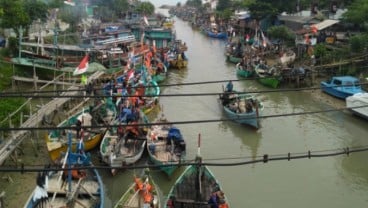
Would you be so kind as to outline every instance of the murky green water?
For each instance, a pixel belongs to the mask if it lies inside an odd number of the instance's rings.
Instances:
[[[210,167],[223,187],[231,206],[236,208],[249,207],[281,208],[288,207],[322,207],[326,208],[367,207],[368,203],[368,168],[366,160],[368,153],[353,153],[349,156],[337,156],[331,157],[270,162],[265,164],[255,164],[232,167]],[[202,138],[201,153],[204,159],[210,162],[216,162],[211,159],[228,158],[217,162],[232,162],[240,160],[229,160],[229,158],[242,158],[246,161],[268,153],[271,157],[281,154],[285,156],[289,153],[305,153],[309,151],[336,150],[347,147],[363,146],[368,144],[367,136],[368,134],[367,121],[355,117],[346,112],[327,113],[263,119],[261,123],[262,128],[255,130],[230,122],[203,123],[178,125],[187,141],[187,158],[194,158],[197,150],[197,139],[199,132]],[[170,71],[168,84],[233,79],[236,79],[234,66],[226,63],[224,53],[225,41],[210,39],[190,27],[186,22],[176,19],[176,29],[178,38],[184,40],[188,46],[189,67],[184,71]],[[202,96],[200,97],[162,97],[160,102],[163,106],[165,115],[172,121],[183,121],[225,118],[215,96]],[[331,108],[327,104],[316,102],[308,92],[279,92],[258,94],[266,106],[263,115],[269,115],[321,110]],[[132,181],[132,175],[134,171],[121,172],[113,178],[107,171],[103,172],[106,189],[106,207],[111,207],[113,203],[117,201]],[[214,84],[166,87],[162,89],[162,94],[189,93],[219,93],[223,90],[220,83]],[[172,184],[183,169],[180,169],[170,181],[162,173],[153,171],[154,177],[157,181],[163,194],[167,194]],[[240,91],[267,89],[253,81],[234,82],[235,89]],[[334,102],[343,102],[338,99]]]

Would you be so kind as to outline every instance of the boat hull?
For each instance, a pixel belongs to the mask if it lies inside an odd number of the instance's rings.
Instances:
[[[209,199],[212,194],[221,191],[222,193],[222,189],[219,183],[213,174],[206,166],[190,165],[185,170],[176,181],[169,192],[166,203],[164,204],[164,208],[181,207],[209,207]],[[226,203],[228,208],[229,206],[226,201],[226,198],[223,198],[220,203]],[[198,177],[202,178],[200,179],[200,188],[195,188],[199,186],[198,185]],[[202,194],[198,192],[198,189],[202,190]]]
[[[250,94],[242,94],[236,95],[236,93],[226,93],[221,96],[219,100],[222,107],[227,118],[237,123],[255,128],[256,129],[260,128],[260,122],[259,115],[260,117],[264,107],[263,104]],[[244,105],[250,104],[250,109],[243,108],[240,103],[246,104]],[[231,98],[225,96],[237,96]]]
[[[63,207],[74,206],[68,203],[71,202],[69,197],[73,194],[69,192],[69,188],[73,191],[77,189],[79,190],[75,192],[74,198],[81,204],[76,203],[74,207],[79,207],[104,208],[104,185],[101,177],[96,168],[89,168],[87,169],[81,169],[84,174],[78,178],[74,178],[76,175],[72,172],[78,172],[75,170],[71,170],[71,181],[68,183],[68,178],[67,171],[61,171],[57,172],[53,171],[41,173],[46,177],[37,177],[37,185],[40,181],[40,179],[45,181],[42,189],[38,184],[23,208],[46,207]],[[74,158],[69,160],[71,164],[81,166],[87,165],[89,167],[93,166],[93,163],[86,164],[77,162],[75,161],[83,160],[90,157],[84,154],[81,156],[82,154],[69,153],[68,156]],[[40,201],[40,192],[43,196],[43,200]],[[62,176],[66,179],[61,180]],[[90,158],[85,160],[90,161]],[[69,184],[72,187],[68,187]]]
[[[345,100],[348,97],[353,95],[357,93],[362,93],[366,92],[362,90],[360,84],[359,86],[359,81],[357,78],[350,76],[335,76],[337,77],[332,77],[332,79],[328,81],[323,81],[320,83],[321,91],[334,97]]]
[[[52,162],[56,161],[61,157],[62,153],[66,153],[69,144],[57,142],[51,141],[51,140],[48,134],[46,134],[46,142],[49,155]],[[102,139],[103,135],[103,133],[101,133],[96,135],[90,139],[86,140],[83,142],[84,148],[85,151],[89,151],[92,150],[97,147],[100,143]],[[72,151],[76,150],[78,145],[80,145],[78,141],[74,141],[72,144]]]
[[[348,97],[346,99],[346,107],[351,109],[348,109],[354,114],[358,116],[368,120],[368,107],[360,107],[363,106],[367,106],[368,104],[368,93],[358,93]]]
[[[143,208],[144,201],[143,192],[138,189],[137,190],[137,186],[136,182],[135,182],[131,184],[128,189],[119,200],[115,205],[114,208],[120,208],[133,207],[138,208],[142,207]],[[161,201],[157,191],[158,186],[156,184],[153,179],[150,175],[143,177],[141,177],[141,182],[146,181],[147,177],[148,179],[148,183],[152,186],[151,190],[153,191],[149,192],[153,195],[153,198],[151,204],[153,204],[153,208],[160,208],[161,206]]]

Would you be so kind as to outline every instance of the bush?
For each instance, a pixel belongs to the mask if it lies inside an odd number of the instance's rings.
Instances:
[[[0,99],[0,104],[1,108],[0,115],[0,121],[2,121],[7,118],[9,114],[10,114],[19,108],[26,100],[25,98],[2,98],[4,99]],[[25,115],[29,114],[29,109],[26,107],[25,106],[22,110],[12,117],[12,124],[16,126],[18,126],[20,122],[21,117],[21,113],[22,111],[24,116]],[[2,128],[6,128],[9,127],[9,122],[5,122],[1,124],[0,124]]]
[[[267,31],[268,35],[274,39],[279,39],[287,42],[290,41],[294,41],[295,39],[295,34],[287,27],[283,25],[279,26],[274,26],[270,27]]]
[[[365,51],[367,47],[368,35],[358,35],[351,37],[349,40],[351,51],[355,53],[361,53]]]

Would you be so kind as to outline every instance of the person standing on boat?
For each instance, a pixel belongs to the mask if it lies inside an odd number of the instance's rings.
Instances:
[[[227,83],[226,88],[226,92],[232,92],[233,90],[233,84],[231,80]]]

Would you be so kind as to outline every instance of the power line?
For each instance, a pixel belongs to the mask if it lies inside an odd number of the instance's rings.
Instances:
[[[59,93],[66,92],[84,92],[87,90],[83,89],[81,90],[65,90],[57,91],[59,90],[53,91],[42,91],[20,92],[8,92],[0,93],[0,97],[5,98],[14,98],[18,97],[33,98],[81,98],[81,95],[64,95]],[[313,90],[321,90],[321,87],[308,87],[304,88],[296,88],[282,89],[260,90],[255,90],[236,92],[238,94],[258,94],[267,93],[290,92],[306,91]],[[218,93],[192,93],[170,94],[148,95],[144,95],[144,97],[165,97],[198,96],[218,96],[224,93],[220,92]],[[121,95],[97,95],[87,94],[82,97],[96,98],[111,97],[122,97]],[[329,88],[344,87],[360,85],[368,85],[368,83],[360,83],[354,85],[348,84],[350,85],[344,85],[325,87],[323,88]],[[38,95],[43,93],[57,93],[54,95]],[[141,97],[136,95],[124,95],[123,97]],[[146,86],[146,88],[153,87],[155,86]],[[140,88],[138,87],[132,87],[135,88]],[[115,89],[120,89],[119,87]],[[102,88],[98,90],[103,90]]]
[[[351,148],[347,147],[340,150],[311,151],[310,150],[306,153],[303,154],[299,153],[297,154],[293,153],[281,154],[277,154],[277,156],[266,154],[259,156],[262,159],[248,160],[237,162],[221,163],[202,162],[206,160],[202,160],[200,165],[221,167],[238,166],[260,163],[267,163],[273,161],[280,161],[285,160],[289,161],[297,159],[302,159],[309,158],[307,159],[318,158],[335,156],[342,155],[346,155],[348,156],[352,153],[364,152],[368,151],[368,146],[364,146],[360,147],[353,147]],[[18,172],[22,173],[29,172],[52,171],[72,170],[91,169],[107,170],[116,169],[120,170],[133,169],[155,168],[166,167],[178,166],[199,165],[199,163],[195,162],[190,162],[186,161],[178,164],[149,165],[132,165],[119,167],[101,166],[84,166],[80,167],[64,168],[56,166],[38,165],[27,165],[21,164],[21,167],[7,166],[0,166],[0,172]]]
[[[185,124],[206,123],[221,122],[228,121],[232,121],[237,119],[223,118],[225,119],[211,119],[201,120],[179,121],[168,122],[150,123],[140,123],[134,124],[128,123],[130,124],[102,125],[104,126],[98,125],[84,126],[82,127],[88,129],[103,128],[107,128],[123,126],[142,126],[165,125],[176,125]],[[249,117],[250,120],[256,118],[261,119],[274,118],[294,116],[303,115],[308,115],[322,113],[337,112],[345,110],[363,108],[368,107],[368,105],[362,105],[364,106],[338,108],[334,109],[330,109],[314,111],[301,112],[297,113],[290,113],[270,115],[264,115]],[[64,130],[70,129],[72,130],[76,128],[75,126],[53,127],[47,126],[49,127],[4,127],[0,128],[0,131],[6,131],[29,130],[47,130],[66,129]]]

